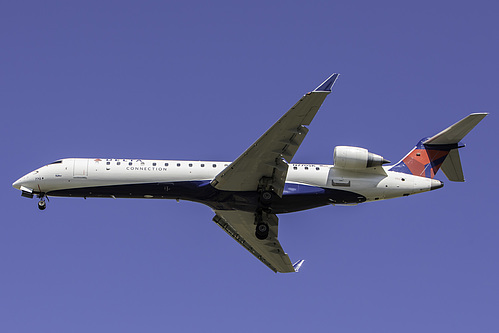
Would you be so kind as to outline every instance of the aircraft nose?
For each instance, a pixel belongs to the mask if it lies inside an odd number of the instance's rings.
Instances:
[[[13,187],[19,190],[21,190],[21,187],[26,185],[26,184],[28,180],[28,175],[26,175],[16,180],[12,185]]]
[[[21,177],[12,184],[13,187],[20,190],[20,188],[22,185],[22,178],[23,178],[25,177]]]

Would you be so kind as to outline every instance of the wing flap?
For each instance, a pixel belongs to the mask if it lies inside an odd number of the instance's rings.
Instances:
[[[256,238],[255,234],[254,213],[235,210],[215,210],[216,215],[212,220],[219,225],[224,231],[258,259],[273,271],[283,273],[296,272],[288,256],[282,248],[277,238],[278,220],[277,216],[270,213],[267,220],[270,227],[268,239],[262,241]]]

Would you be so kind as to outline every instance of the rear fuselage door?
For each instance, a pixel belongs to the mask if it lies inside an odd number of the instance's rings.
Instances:
[[[88,159],[76,159],[74,160],[73,173],[73,178],[87,178],[88,174]]]

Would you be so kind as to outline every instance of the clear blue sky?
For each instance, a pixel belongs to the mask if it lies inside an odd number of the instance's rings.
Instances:
[[[497,3],[492,1],[348,1],[212,2],[120,1],[4,2],[0,15],[1,196],[2,204],[0,242],[0,332],[162,332],[169,331],[270,332],[497,332],[499,325],[499,227],[497,201],[499,56]],[[44,213],[37,210],[36,201],[23,198],[11,185],[15,179],[42,165],[63,157],[98,157],[233,160],[298,100],[333,72],[341,73],[333,92],[323,105],[294,161],[331,163],[334,145],[358,145],[396,162],[423,137],[432,135],[472,112],[492,113],[465,139],[467,146],[461,153],[467,183],[451,183],[440,173],[447,186],[431,193],[352,207],[330,207],[280,216],[280,242],[293,260],[307,259],[299,274],[275,275],[210,221],[214,215],[209,208],[194,203],[169,201],[53,198]]]

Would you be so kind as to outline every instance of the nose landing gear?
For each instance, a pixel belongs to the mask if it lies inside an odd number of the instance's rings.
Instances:
[[[45,210],[46,208],[46,203],[42,198],[38,203],[38,208],[41,210]]]
[[[42,195],[38,195],[39,200],[40,199],[38,203],[38,208],[41,210],[45,210],[46,208],[46,204],[45,197],[42,193]],[[47,200],[48,202],[48,198],[47,196]]]

